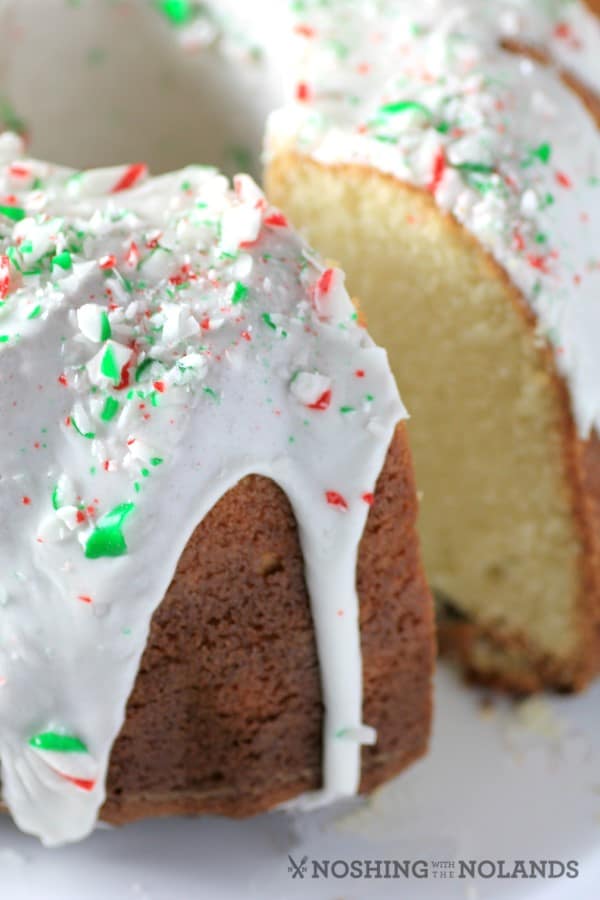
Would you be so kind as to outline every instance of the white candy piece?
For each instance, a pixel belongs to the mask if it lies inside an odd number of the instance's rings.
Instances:
[[[292,380],[290,386],[290,390],[293,396],[301,403],[306,406],[314,405],[331,387],[331,379],[318,373],[298,372]]]
[[[77,323],[80,330],[84,336],[90,340],[98,343],[110,337],[110,327],[108,315],[106,309],[96,304],[88,303],[80,307],[77,311]]]
[[[355,311],[351,300],[345,287],[345,275],[340,269],[329,269],[324,272],[314,291],[314,307],[320,319],[334,323],[346,322]]]
[[[200,327],[198,323],[188,309],[180,304],[166,303],[162,305],[163,326],[162,329],[162,341],[169,347],[178,343],[199,333]]]
[[[221,249],[226,253],[234,254],[243,243],[253,243],[257,238],[261,229],[263,214],[261,208],[245,205],[241,206],[233,206],[226,210],[223,216],[221,235]]]
[[[104,386],[117,383],[120,379],[120,374],[123,368],[129,361],[132,355],[131,350],[123,345],[112,340],[107,340],[87,364],[86,368],[90,381],[93,385]]]

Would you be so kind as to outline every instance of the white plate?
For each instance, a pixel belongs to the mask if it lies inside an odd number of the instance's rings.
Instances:
[[[600,890],[600,682],[582,696],[536,699],[517,705],[496,698],[491,709],[482,706],[483,693],[465,688],[453,672],[442,666],[437,679],[435,730],[430,755],[367,801],[356,804],[353,811],[338,809],[315,815],[272,814],[239,823],[216,819],[151,821],[115,830],[98,830],[86,843],[57,850],[47,850],[15,830],[7,819],[0,824],[0,896],[17,900],[107,900],[205,900],[285,900],[290,897],[317,900],[374,900],[400,897],[421,900],[597,900]],[[576,860],[580,876],[574,879],[459,879],[434,877],[434,861],[505,860],[511,869],[515,860]],[[339,876],[353,859],[398,859],[428,866],[428,878],[406,880],[311,878],[313,860],[341,860],[336,871]],[[307,854],[310,868],[303,879],[291,877],[288,852],[297,863]]]
[[[0,896],[18,900],[76,900],[191,900],[279,899],[301,897],[347,900],[396,897],[477,900],[595,900],[600,894],[600,683],[582,697],[534,701],[517,711],[504,701],[486,713],[479,693],[466,690],[447,669],[438,674],[435,730],[431,755],[358,809],[295,818],[279,813],[240,823],[213,819],[148,822],[117,831],[101,830],[82,845],[49,852],[15,831],[8,820],[0,822]],[[26,120],[34,153],[79,166],[147,159],[156,171],[194,161],[218,163],[241,146],[257,151],[264,114],[276,101],[261,87],[259,75],[249,73],[242,84],[198,58],[185,57],[143,0],[0,0],[0,31],[4,37],[0,61],[0,110],[9,101]],[[291,878],[287,853],[296,858],[341,860],[364,859],[425,860],[430,869],[428,878],[401,881],[336,879]],[[580,872],[578,879],[534,880],[433,878],[433,861],[535,859],[577,860]]]

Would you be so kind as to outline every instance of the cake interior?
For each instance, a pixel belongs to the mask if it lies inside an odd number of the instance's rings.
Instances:
[[[564,414],[559,390],[545,354],[537,343],[508,281],[464,230],[439,212],[430,197],[382,174],[357,167],[329,168],[291,154],[274,160],[267,177],[270,199],[283,208],[316,248],[345,267],[350,291],[358,296],[372,337],[385,347],[411,417],[409,432],[422,499],[420,521],[426,568],[433,588],[478,628],[479,639],[474,649],[478,671],[504,672],[504,679],[519,681],[531,665],[553,666],[557,684],[567,674],[577,638],[576,602],[581,590],[578,560],[581,550],[565,475],[566,464],[560,419]]]

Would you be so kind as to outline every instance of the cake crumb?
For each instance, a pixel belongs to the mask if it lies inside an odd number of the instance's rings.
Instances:
[[[479,715],[483,718],[491,718],[495,715],[496,709],[495,703],[493,697],[488,694],[481,696],[479,703]]]
[[[515,711],[515,717],[517,724],[533,734],[551,740],[559,740],[564,736],[565,730],[564,724],[556,714],[551,705],[547,700],[537,697],[531,697],[517,704]]]

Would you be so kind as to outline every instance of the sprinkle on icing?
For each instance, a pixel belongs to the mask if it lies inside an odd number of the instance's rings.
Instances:
[[[91,559],[97,559],[101,557],[112,557],[127,554],[127,546],[123,532],[123,526],[127,518],[133,511],[135,507],[133,503],[122,503],[117,506],[99,520],[97,525],[87,540],[85,547],[85,556]]]
[[[333,507],[345,511],[349,510],[348,503],[346,499],[337,491],[330,490],[325,492],[325,497],[328,504]]]
[[[143,163],[137,163],[128,167],[120,176],[112,188],[112,192],[115,193],[131,188],[141,181],[147,174],[147,166]]]
[[[64,753],[87,753],[88,751],[84,743],[78,738],[70,735],[49,731],[34,735],[29,741],[30,746],[36,749],[43,750],[47,750]]]

